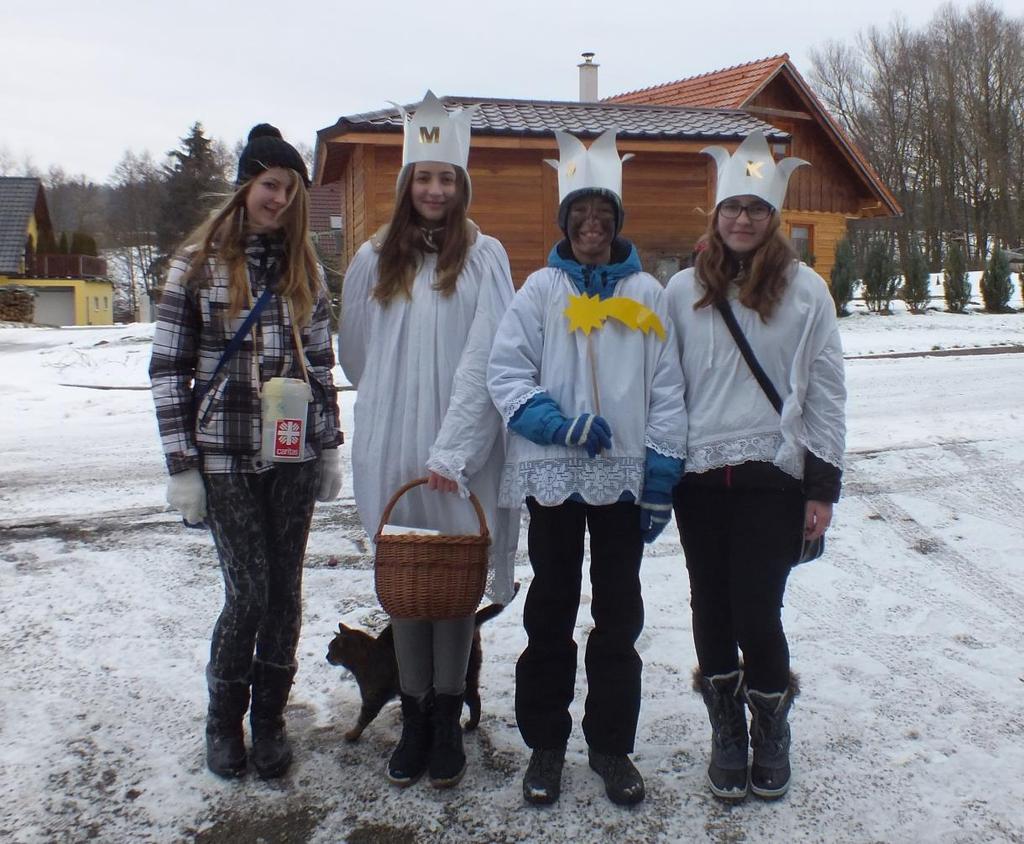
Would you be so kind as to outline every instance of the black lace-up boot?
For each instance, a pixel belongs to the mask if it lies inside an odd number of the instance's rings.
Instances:
[[[791,674],[790,684],[784,692],[766,693],[747,688],[745,694],[752,715],[750,731],[750,737],[753,755],[750,777],[750,788],[756,796],[766,799],[775,799],[785,794],[790,784],[791,772],[789,757],[791,733],[788,721],[788,714],[799,688],[796,676]]]
[[[714,795],[725,800],[740,800],[746,797],[748,788],[748,732],[745,708],[741,698],[743,672],[739,670],[724,674],[705,677],[698,667],[694,672],[694,687],[701,694],[707,709],[712,731],[711,756],[707,772],[709,787]]]
[[[402,787],[406,787],[416,782],[427,769],[432,737],[431,714],[433,698],[432,693],[420,698],[402,693],[401,704],[403,720],[401,738],[390,759],[387,770],[387,776],[391,782]]]
[[[433,733],[429,757],[429,772],[431,783],[435,788],[446,788],[454,786],[460,781],[466,770],[466,758],[463,750],[461,716],[465,695],[435,694],[432,723]]]

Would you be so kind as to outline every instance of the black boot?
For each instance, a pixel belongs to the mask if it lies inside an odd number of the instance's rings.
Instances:
[[[590,748],[588,754],[590,768],[601,776],[604,782],[607,796],[614,804],[626,806],[635,805],[645,799],[645,785],[640,773],[626,754],[605,754]]]
[[[391,782],[402,787],[410,786],[417,781],[427,769],[432,736],[431,717],[434,696],[430,693],[421,699],[402,693],[401,698],[403,721],[401,738],[389,761],[387,775]]]
[[[551,749],[533,749],[531,757],[522,783],[524,799],[529,803],[536,805],[547,805],[555,803],[560,795],[560,786],[566,751],[566,746]]]
[[[209,700],[206,729],[206,762],[210,771],[218,776],[226,778],[236,778],[245,775],[247,761],[243,735],[243,719],[249,703],[250,692],[248,681],[231,682],[215,679],[207,672]]]
[[[712,731],[712,749],[707,775],[710,789],[715,796],[728,800],[741,800],[748,794],[748,734],[745,708],[740,698],[742,670],[706,677],[698,667],[694,672],[694,687],[702,696],[707,709]]]
[[[785,794],[789,786],[791,774],[789,755],[791,737],[788,716],[794,697],[800,692],[796,676],[791,674],[789,687],[784,692],[766,693],[747,688],[744,693],[752,715],[750,731],[750,737],[753,754],[750,778],[750,788],[756,796],[767,799],[778,798]]]
[[[250,724],[252,732],[252,760],[260,777],[264,779],[271,779],[283,776],[292,764],[293,751],[285,729],[284,714],[296,668],[276,665],[255,659],[253,666],[252,705],[250,715]]]
[[[463,750],[461,718],[464,700],[464,695],[437,694],[435,697],[432,722],[433,732],[429,758],[429,772],[431,783],[435,788],[447,788],[456,785],[461,779],[466,769],[466,758]]]

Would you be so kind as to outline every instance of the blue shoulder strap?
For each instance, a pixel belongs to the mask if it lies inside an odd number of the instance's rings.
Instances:
[[[269,284],[265,289],[252,308],[241,326],[225,348],[209,380],[201,384],[197,381],[195,392],[195,398],[196,402],[200,401],[214,382],[217,376],[223,367],[237,351],[268,302],[273,292]]]

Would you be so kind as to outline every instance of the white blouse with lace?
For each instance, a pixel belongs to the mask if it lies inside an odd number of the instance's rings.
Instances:
[[[841,470],[845,445],[845,390],[842,349],[833,300],[823,279],[805,264],[795,264],[789,284],[773,316],[766,322],[735,299],[737,288],[731,290],[730,306],[757,358],[784,402],[780,418],[748,367],[723,318],[714,306],[692,308],[704,293],[692,268],[681,271],[670,280],[667,289],[668,307],[675,330],[684,372],[689,430],[685,471],[697,473],[750,461],[771,462],[794,478],[802,478],[805,449]]]
[[[511,433],[499,500],[505,506],[517,506],[531,495],[543,506],[556,506],[575,494],[594,505],[612,504],[626,491],[639,499],[642,489],[647,446],[664,455],[683,458],[686,440],[686,420],[681,373],[663,290],[655,277],[639,272],[618,281],[613,296],[632,298],[656,313],[666,330],[663,340],[652,330],[645,334],[609,317],[587,337],[581,330],[570,332],[565,312],[570,296],[578,293],[568,275],[558,268],[545,268],[532,274],[517,294],[500,325],[491,354],[488,381],[492,397],[506,422],[535,394],[545,391],[557,402],[563,414],[570,418],[585,412],[598,413],[608,421],[612,434],[612,448],[592,459],[582,448],[536,444],[517,434]],[[597,392],[592,375],[596,370]]]

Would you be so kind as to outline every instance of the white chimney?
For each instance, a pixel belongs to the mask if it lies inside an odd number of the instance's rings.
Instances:
[[[582,56],[583,60],[578,66],[579,70],[579,101],[584,102],[598,102],[598,69],[599,65],[593,62],[594,52],[583,52]]]

